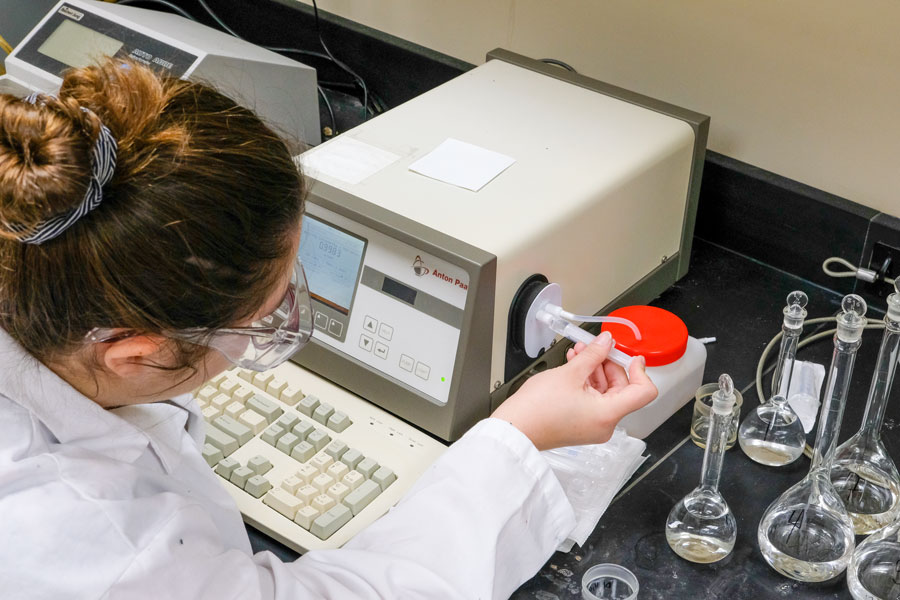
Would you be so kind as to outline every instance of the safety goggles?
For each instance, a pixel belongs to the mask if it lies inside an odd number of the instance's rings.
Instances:
[[[313,329],[311,302],[304,269],[298,257],[295,263],[291,281],[279,306],[275,311],[246,327],[234,327],[214,329],[206,328],[193,328],[164,332],[166,337],[204,346],[217,350],[236,366],[257,371],[263,371],[280,365],[306,344],[311,336]],[[96,328],[87,333],[87,340],[93,343],[104,343],[123,339],[133,334],[122,334],[121,329]]]

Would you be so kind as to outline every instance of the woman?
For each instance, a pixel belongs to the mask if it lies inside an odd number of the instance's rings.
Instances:
[[[538,449],[605,441],[620,418],[656,397],[641,360],[634,361],[628,380],[620,367],[604,361],[610,347],[609,335],[569,352],[569,364],[535,376],[493,414],[451,447],[391,512],[339,550],[310,552],[290,565],[267,553],[253,555],[237,509],[199,454],[204,428],[188,392],[233,363],[265,369],[289,357],[307,337],[297,323],[303,270],[296,259],[306,182],[293,165],[287,146],[251,112],[204,85],[160,77],[133,63],[112,62],[68,72],[57,98],[41,95],[23,99],[0,95],[0,541],[0,577],[6,597],[47,598],[505,598],[538,569],[575,524],[572,509]],[[258,328],[262,318],[278,313],[280,344]]]

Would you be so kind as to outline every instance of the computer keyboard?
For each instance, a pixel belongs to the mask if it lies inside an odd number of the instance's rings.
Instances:
[[[445,445],[365,400],[290,362],[262,373],[233,368],[208,381],[195,393],[208,427],[203,456],[236,501],[246,522],[302,554],[311,549],[338,548],[392,507],[431,463],[446,449]]]

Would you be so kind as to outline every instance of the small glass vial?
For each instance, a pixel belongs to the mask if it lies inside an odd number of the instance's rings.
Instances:
[[[707,440],[703,461],[700,485],[678,502],[669,513],[666,525],[666,539],[673,551],[684,559],[698,563],[712,563],[725,558],[733,549],[736,537],[736,521],[726,502],[718,490],[728,432],[732,419],[732,411],[735,401],[733,382],[726,373],[719,377],[719,391],[714,394]]]
[[[801,421],[786,399],[788,386],[792,371],[799,339],[807,313],[805,307],[809,298],[801,291],[793,291],[787,297],[787,304],[783,311],[782,340],[772,382],[772,396],[755,409],[749,412],[739,427],[738,437],[740,445],[745,454],[754,461],[769,466],[782,466],[792,463],[802,455],[806,442],[806,435]]]
[[[809,472],[805,478],[781,494],[765,511],[757,530],[759,548],[767,563],[780,573],[795,580],[807,582],[827,581],[841,574],[847,567],[855,546],[853,525],[840,497],[831,482],[830,473],[855,359],[865,324],[866,303],[861,297],[851,294],[842,300],[842,312],[837,318],[833,357],[820,412],[816,443]]]
[[[887,298],[888,309],[884,318],[885,327],[876,366],[871,383],[865,412],[860,430],[837,449],[831,471],[831,480],[849,513],[856,535],[870,534],[894,522],[900,515],[900,475],[893,461],[881,441],[881,429],[897,366],[900,347],[900,282],[895,282],[895,292]]]

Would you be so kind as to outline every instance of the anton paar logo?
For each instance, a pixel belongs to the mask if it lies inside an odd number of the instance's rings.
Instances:
[[[83,18],[84,14],[66,5],[64,5],[59,8],[58,12],[63,15],[75,21],[79,21]]]
[[[425,266],[424,262],[419,255],[417,255],[412,265],[415,275],[421,277],[427,275],[430,273],[429,269]]]

